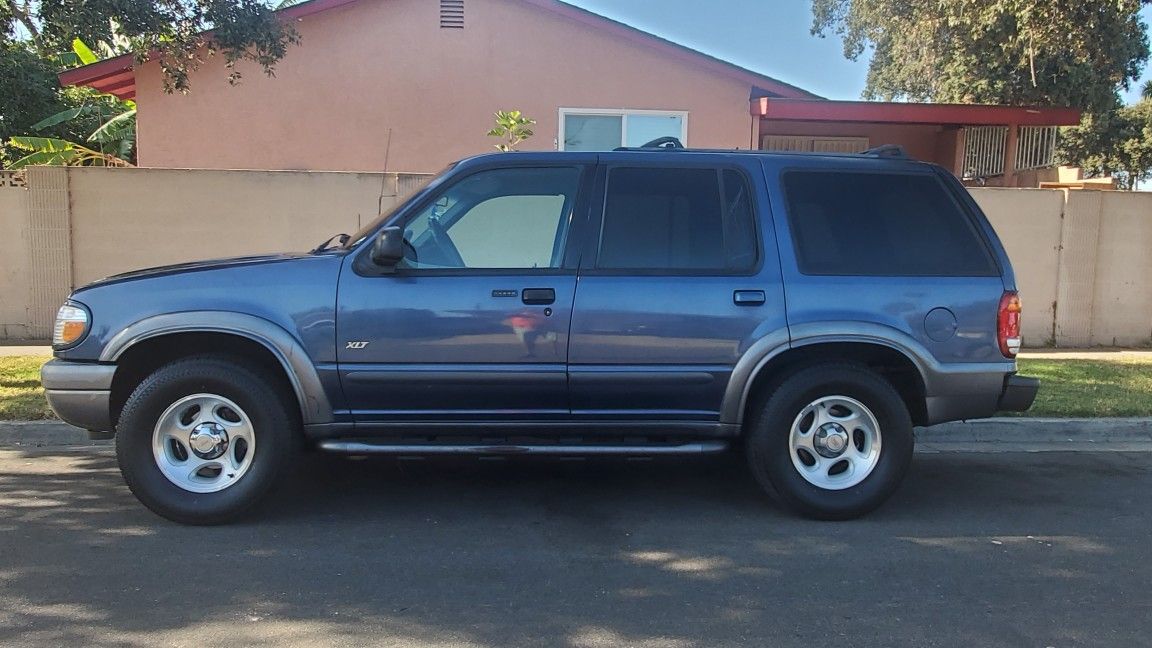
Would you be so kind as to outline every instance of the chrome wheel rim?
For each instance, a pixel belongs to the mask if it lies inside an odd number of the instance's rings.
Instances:
[[[794,467],[805,480],[821,489],[840,490],[856,486],[869,476],[878,463],[881,451],[881,430],[875,415],[861,402],[846,396],[836,395],[819,398],[802,408],[792,424],[789,440],[789,450]]]
[[[221,491],[237,484],[251,467],[256,448],[255,432],[249,416],[233,401],[215,394],[200,393],[185,397],[170,405],[159,418],[153,433],[153,452],[155,461],[162,474],[171,482],[182,489],[196,493],[208,493]]]

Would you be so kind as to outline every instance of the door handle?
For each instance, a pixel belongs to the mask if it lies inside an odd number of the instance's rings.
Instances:
[[[762,290],[735,290],[733,296],[733,300],[736,305],[749,306],[763,305],[766,301],[766,293]]]
[[[554,289],[550,288],[526,288],[521,291],[522,302],[526,305],[546,305],[553,304],[556,299],[556,294]]]

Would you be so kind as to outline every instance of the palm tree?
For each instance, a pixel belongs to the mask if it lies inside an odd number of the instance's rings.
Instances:
[[[1141,93],[1142,98],[1146,100],[1152,100],[1152,78],[1144,83]]]

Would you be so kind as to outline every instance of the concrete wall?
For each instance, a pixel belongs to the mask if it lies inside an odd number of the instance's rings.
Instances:
[[[109,275],[136,269],[208,258],[311,249],[337,232],[354,232],[419,185],[425,176],[399,174],[82,168],[39,167],[27,170],[26,186],[0,186],[0,254],[4,260],[0,281],[0,339],[48,339],[56,310],[72,289]]]
[[[28,192],[23,181],[10,171],[0,171],[0,261],[0,338],[24,338],[30,336],[27,325],[28,317],[29,250],[27,229],[28,213]]]
[[[372,173],[158,169],[40,168],[29,169],[23,181],[9,173],[0,174],[0,330],[0,338],[47,338],[56,309],[72,288],[107,275],[138,268],[205,258],[311,248],[336,232],[352,232],[415,188],[424,176]],[[1024,333],[1026,346],[1144,345],[1152,341],[1152,193],[1133,193],[979,188],[970,190],[1000,235],[1012,259],[1024,303]]]
[[[1024,305],[1025,345],[1090,346],[1127,346],[1152,344],[1152,193],[979,188],[970,190],[1000,235],[1013,262]]]
[[[435,172],[456,158],[492,151],[496,140],[486,137],[497,110],[516,109],[537,120],[534,135],[521,150],[554,150],[557,141],[560,108],[640,109],[688,111],[688,143],[695,147],[754,148],[749,101],[753,81],[671,55],[648,37],[616,33],[607,25],[591,25],[519,0],[468,0],[465,29],[441,29],[438,3],[425,0],[360,1],[307,17],[295,24],[302,38],[275,67],[276,78],[267,78],[251,63],[238,64],[244,78],[238,86],[229,85],[221,56],[215,56],[192,76],[190,94],[163,94],[158,62],[136,68],[140,166],[167,167]]]

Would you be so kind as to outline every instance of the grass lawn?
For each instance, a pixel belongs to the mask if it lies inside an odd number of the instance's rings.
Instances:
[[[1152,361],[1139,359],[1096,360],[1025,358],[1018,361],[1020,374],[1040,378],[1042,384],[1035,403],[1025,416],[1070,418],[1075,417],[1152,417]]]
[[[0,420],[26,420],[55,419],[54,415],[48,407],[40,385],[40,367],[50,358],[46,356],[17,356],[15,357],[0,357]]]
[[[1041,378],[1042,385],[1035,404],[1025,415],[1043,417],[1111,417],[1152,416],[1152,361],[1136,359],[1099,360],[1026,358],[1018,361],[1021,374]],[[39,382],[39,368],[49,358],[45,356],[20,356],[16,357],[0,357],[0,420],[34,420],[55,418],[44,399]]]

